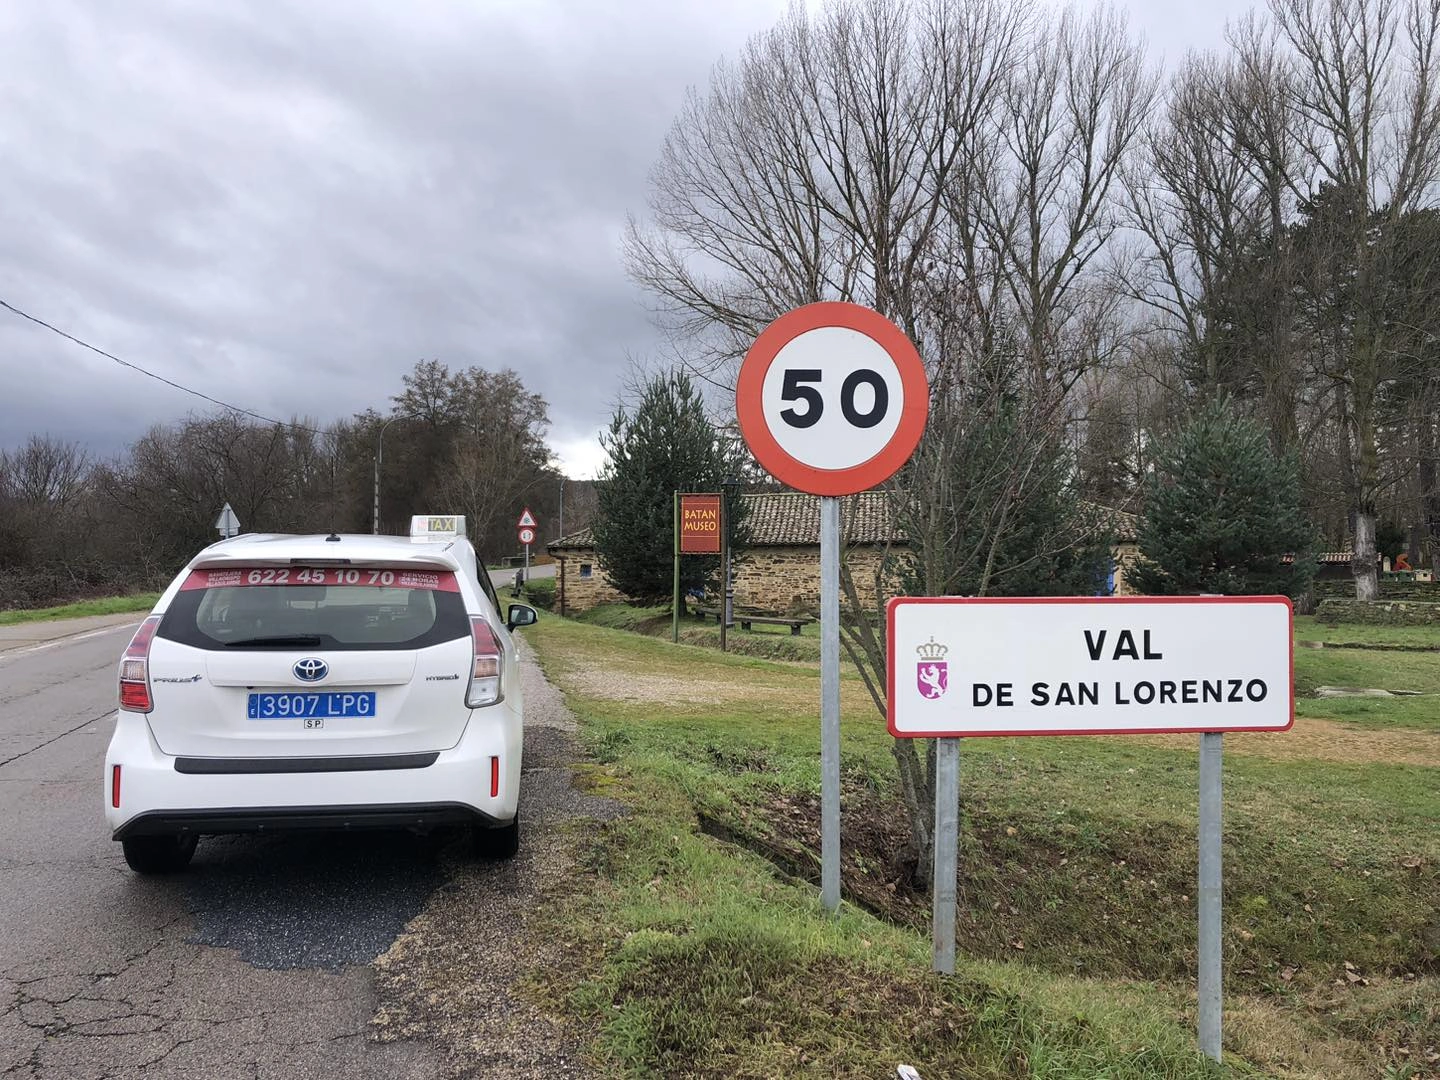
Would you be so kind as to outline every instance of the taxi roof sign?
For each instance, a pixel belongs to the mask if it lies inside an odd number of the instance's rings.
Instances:
[[[411,521],[410,535],[412,539],[435,540],[466,536],[465,516],[447,515],[413,515]]]

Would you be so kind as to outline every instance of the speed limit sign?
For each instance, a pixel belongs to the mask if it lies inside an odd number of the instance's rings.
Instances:
[[[821,302],[795,309],[778,318],[758,336],[742,363],[737,388],[737,416],[744,439],[761,466],[780,481],[799,490],[823,496],[850,495],[882,484],[908,460],[922,436],[928,413],[928,386],[925,371],[915,347],[901,330],[877,312],[848,302]]]
[[[819,498],[821,675],[821,900],[827,911],[837,912],[840,901],[840,688],[839,594],[841,537],[839,498],[879,486],[896,473],[912,455],[923,433],[928,413],[928,381],[916,348],[899,328],[875,311],[851,303],[822,302],[795,309],[778,318],[760,334],[745,356],[737,384],[737,416],[743,437],[758,463],[780,482]]]
[[[536,534],[534,528],[528,527],[521,527],[518,531],[518,539],[521,544],[526,545],[532,544],[535,540]]]

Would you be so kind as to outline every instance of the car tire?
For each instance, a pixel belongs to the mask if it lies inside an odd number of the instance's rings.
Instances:
[[[519,818],[518,814],[508,825],[497,827],[474,826],[472,835],[474,851],[481,858],[492,860],[507,860],[513,858],[519,850]]]
[[[155,875],[175,873],[185,869],[190,862],[196,849],[198,837],[192,834],[187,836],[147,836],[126,838],[122,842],[124,857],[131,870],[142,875]]]

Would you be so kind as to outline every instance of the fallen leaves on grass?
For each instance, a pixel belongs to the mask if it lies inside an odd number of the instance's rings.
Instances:
[[[1289,731],[1273,733],[1229,732],[1225,742],[1225,754],[1247,755],[1282,761],[1309,760],[1362,764],[1379,762],[1431,766],[1440,760],[1440,734],[1409,729],[1356,728],[1333,720],[1299,717]],[[1163,735],[1159,736],[1135,736],[1136,740],[1176,749],[1194,749],[1194,735]]]

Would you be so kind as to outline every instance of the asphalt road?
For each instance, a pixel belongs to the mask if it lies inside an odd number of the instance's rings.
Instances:
[[[489,570],[491,581],[502,594],[513,585],[517,571],[524,570],[520,567],[510,567]],[[553,579],[556,575],[559,563],[533,564],[526,575],[528,580]]]
[[[440,927],[410,950],[445,957],[445,920],[469,911],[523,910],[525,882],[535,877],[524,851],[514,867],[464,867],[464,888],[456,898],[454,837],[419,838],[404,834],[204,838],[188,874],[149,880],[132,875],[102,821],[103,755],[113,725],[116,661],[138,617],[62,627],[38,627],[0,637],[0,996],[0,1076],[74,1080],[138,1078],[405,1078],[493,1074],[412,1023],[398,1041],[378,1041],[370,1022],[378,1004],[374,961],[415,921]],[[569,790],[565,737],[559,729],[532,731],[527,723],[527,782],[555,788],[555,806]],[[500,1029],[494,1052],[509,1060],[535,1061],[538,1053]],[[527,662],[527,695],[552,690]],[[572,1053],[536,1075],[571,1073]],[[544,851],[546,838],[528,826],[527,846]],[[554,1057],[564,1048],[551,1031],[544,1053]],[[404,986],[404,969],[387,974],[388,983]]]

